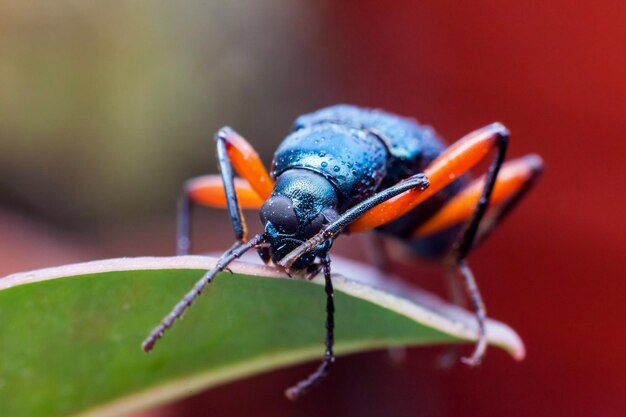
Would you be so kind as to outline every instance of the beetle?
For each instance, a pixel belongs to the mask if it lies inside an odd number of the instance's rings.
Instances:
[[[291,132],[276,150],[270,174],[264,167],[258,155],[245,139],[229,127],[222,128],[215,136],[220,174],[194,178],[186,182],[179,202],[178,219],[177,254],[184,255],[191,252],[191,209],[197,204],[228,208],[236,242],[218,260],[215,267],[206,273],[152,332],[141,347],[148,352],[220,271],[247,251],[255,248],[262,259],[290,273],[310,276],[322,271],[325,280],[326,308],[325,354],[319,367],[309,376],[288,389],[285,394],[291,399],[298,398],[326,376],[334,360],[334,305],[329,252],[334,240],[341,234],[370,231],[400,240],[418,257],[440,260],[446,265],[454,284],[460,276],[471,302],[478,325],[477,341],[471,356],[461,360],[472,366],[479,364],[486,350],[486,312],[479,289],[466,259],[472,248],[485,239],[536,182],[544,166],[541,157],[533,154],[504,163],[510,133],[501,123],[493,123],[468,134],[447,148],[432,128],[420,124],[414,119],[399,116],[380,110],[347,105],[335,105],[298,117]],[[264,232],[249,239],[241,208],[258,208]],[[484,177],[472,180],[467,172],[492,152],[494,156]]]

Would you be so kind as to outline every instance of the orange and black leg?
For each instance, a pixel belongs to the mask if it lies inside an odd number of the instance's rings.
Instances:
[[[185,182],[178,206],[177,251],[177,255],[188,255],[191,251],[191,220],[192,208],[197,205],[220,208],[227,208],[228,206],[222,178],[220,175],[208,175],[194,178]],[[241,178],[234,178],[234,186],[238,204],[243,209],[259,209],[263,203],[263,200],[247,181]]]
[[[543,163],[540,157],[536,155],[529,155],[507,162],[503,165],[497,178],[490,201],[488,210],[479,228],[474,244],[475,246],[486,238],[490,233],[510,212],[536,183],[543,169]],[[472,215],[474,208],[478,202],[485,184],[485,176],[470,183],[428,220],[413,232],[413,237],[422,238],[447,229],[451,227],[467,221]]]
[[[174,324],[219,272],[223,271],[229,264],[252,248],[257,248],[264,244],[262,235],[256,235],[247,242],[247,231],[238,196],[249,198],[249,190],[242,186],[238,188],[235,180],[233,166],[260,198],[265,198],[270,194],[273,187],[271,179],[265,170],[257,154],[248,143],[231,129],[223,128],[216,135],[218,161],[223,185],[223,192],[219,193],[214,185],[215,181],[208,178],[189,183],[181,200],[179,212],[178,252],[187,253],[190,247],[190,212],[192,203],[197,202],[217,201],[221,203],[223,196],[231,218],[236,241],[231,248],[220,257],[215,266],[205,274],[151,333],[142,345],[143,350],[147,352],[151,350],[156,342],[163,336],[164,332]]]
[[[496,155],[486,175],[480,196],[475,206],[471,216],[454,247],[451,258],[458,272],[463,277],[465,286],[471,301],[479,327],[477,343],[471,356],[462,359],[467,365],[474,366],[479,365],[487,348],[486,329],[486,309],[479,289],[473,274],[466,262],[466,258],[473,245],[481,221],[488,207],[498,174],[504,160],[508,143],[508,132],[503,128],[495,133],[495,139]]]
[[[472,214],[455,246],[452,258],[454,267],[463,278],[466,289],[469,294],[479,327],[477,344],[471,357],[463,360],[468,364],[477,366],[484,354],[486,347],[486,335],[485,331],[486,311],[482,297],[470,268],[466,262],[466,258],[474,242],[480,223],[484,216],[490,200],[497,177],[504,160],[508,143],[508,131],[501,124],[493,124],[469,134],[454,144],[449,148],[426,168],[425,173],[431,182],[431,187],[419,196],[401,195],[394,201],[388,201],[389,211],[393,211],[394,215],[392,219],[387,218],[388,214],[383,216],[374,212],[368,213],[351,226],[350,230],[358,230],[363,228],[376,227],[381,220],[387,222],[402,215],[447,185],[456,178],[469,170],[485,157],[490,150],[495,148],[496,153],[482,184],[480,195],[473,208]],[[377,208],[381,213],[384,208]]]
[[[464,277],[466,288],[471,297],[479,327],[478,341],[474,352],[467,362],[473,365],[479,362],[486,346],[485,323],[486,315],[484,305],[471,271],[464,261],[474,241],[478,228],[488,206],[495,182],[505,157],[509,134],[506,128],[497,122],[467,135],[447,149],[424,170],[425,178],[420,174],[379,193],[367,199],[344,213],[335,221],[329,224],[316,235],[287,255],[278,263],[282,266],[288,268],[302,255],[327,240],[347,229],[351,232],[356,232],[370,230],[397,219],[471,169],[494,149],[496,153],[487,173],[480,197],[474,208],[472,216],[456,245],[454,258],[457,270]],[[431,183],[429,187],[413,185],[399,192],[403,185],[419,176],[425,184]]]
[[[544,165],[543,160],[537,155],[532,154],[516,160],[504,165],[503,170],[506,169],[507,173],[506,177],[511,176],[516,180],[510,186],[510,191],[502,201],[487,213],[479,228],[475,245],[479,244],[487,238],[491,233],[510,213],[535,185],[538,181],[543,171]],[[493,192],[497,192],[498,182]]]
[[[185,255],[191,253],[191,218],[192,210],[195,205],[203,205],[223,208],[228,207],[237,241],[245,240],[246,234],[245,221],[241,212],[241,208],[259,208],[267,197],[271,194],[273,187],[273,182],[263,165],[258,155],[247,141],[230,128],[224,127],[216,135],[218,161],[221,175],[204,176],[188,180],[184,185],[182,194],[179,200],[177,222],[177,255]],[[243,179],[234,177],[233,168]]]
[[[480,162],[495,148],[497,152],[489,170],[494,180],[504,158],[508,141],[508,132],[504,126],[498,123],[494,123],[470,133],[459,140],[446,149],[443,153],[428,165],[423,172],[431,185],[424,191],[410,190],[385,201],[364,213],[355,221],[349,225],[349,231],[353,233],[371,230],[388,223],[402,216],[444,188],[459,177],[466,173]],[[484,190],[490,195],[493,184]]]
[[[488,209],[476,232],[474,242],[468,250],[474,248],[489,235],[526,194],[538,180],[543,168],[543,163],[540,157],[533,155],[530,155],[508,162],[503,165],[497,178],[491,196]],[[417,238],[422,238],[459,224],[473,218],[476,207],[482,195],[487,178],[483,177],[471,183],[426,222],[419,227],[412,235]],[[461,234],[459,242],[455,246],[448,262],[447,279],[453,301],[460,305],[464,305],[464,300],[458,288],[457,274],[459,262],[460,251],[465,234]],[[466,283],[469,281],[468,289],[473,303],[479,302],[480,296],[475,294],[478,290],[471,272],[466,265],[460,271]],[[473,365],[479,361],[486,347],[484,342],[478,345],[472,357],[465,361]],[[449,365],[456,354],[456,348],[452,348],[444,355],[441,362],[444,366]]]

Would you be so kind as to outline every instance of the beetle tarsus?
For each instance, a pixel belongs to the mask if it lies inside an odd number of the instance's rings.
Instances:
[[[472,367],[480,364],[486,352],[487,345],[486,328],[486,310],[479,290],[473,274],[471,270],[465,261],[459,261],[458,268],[464,280],[475,314],[478,325],[478,330],[477,341],[475,345],[474,350],[471,356],[461,358],[462,362]]]

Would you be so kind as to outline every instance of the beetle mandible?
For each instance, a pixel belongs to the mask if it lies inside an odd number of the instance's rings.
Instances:
[[[218,273],[248,250],[255,248],[263,260],[289,272],[312,275],[322,270],[325,278],[326,306],[326,325],[325,354],[321,364],[312,374],[286,391],[287,398],[294,399],[305,393],[327,374],[334,359],[334,306],[329,251],[335,238],[340,234],[370,231],[400,239],[415,255],[443,261],[451,273],[461,278],[470,299],[478,325],[478,337],[472,355],[462,360],[471,366],[479,364],[486,350],[485,320],[486,312],[478,287],[466,259],[471,250],[491,232],[536,182],[544,164],[538,155],[530,155],[504,163],[510,133],[502,124],[494,123],[472,132],[447,148],[430,127],[420,125],[417,121],[382,111],[347,105],[334,105],[297,118],[292,131],[276,150],[270,175],[265,169],[258,155],[247,141],[230,128],[224,127],[215,135],[220,174],[195,178],[186,182],[179,204],[177,250],[180,256],[191,252],[191,208],[197,204],[228,208],[236,240],[233,246],[221,256],[215,267],[207,272],[152,332],[141,347],[148,352]],[[264,232],[249,239],[241,208],[259,208]],[[495,155],[485,175],[472,181],[467,172],[494,150]]]

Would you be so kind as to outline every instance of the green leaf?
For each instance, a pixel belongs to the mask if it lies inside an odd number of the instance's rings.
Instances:
[[[323,352],[325,299],[320,276],[311,281],[288,279],[275,269],[241,262],[231,265],[232,273],[220,274],[180,322],[172,328],[149,355],[141,351],[140,344],[146,335],[216,259],[206,257],[189,256],[169,258],[140,258],[99,261],[19,274],[0,279],[0,416],[22,417],[83,415],[96,416],[119,416],[185,396],[195,391],[288,365],[321,358]],[[369,277],[369,283],[357,282],[339,275],[334,276],[336,295],[336,350],[338,355],[395,345],[423,345],[467,342],[473,340],[476,331],[473,316],[416,289],[408,289],[394,281],[377,279],[375,271],[356,264],[336,261],[332,266],[350,276]],[[488,327],[489,342],[508,351],[517,359],[523,358],[524,348],[518,336],[505,325],[490,320]]]

